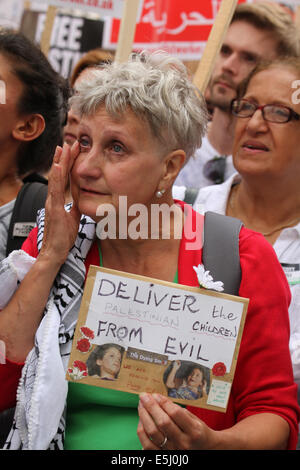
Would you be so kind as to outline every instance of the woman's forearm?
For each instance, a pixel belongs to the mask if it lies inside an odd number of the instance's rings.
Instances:
[[[0,313],[0,338],[5,344],[6,357],[12,361],[17,362],[24,361],[28,353],[32,348],[34,344],[34,336],[41,320],[44,309],[54,280],[60,268],[61,264],[44,254],[40,254],[32,267],[26,275],[15,293],[5,308]]]
[[[42,247],[35,263],[24,278],[15,294],[5,308],[0,313],[0,340],[5,342],[7,358],[15,362],[22,362],[34,345],[34,337],[40,322],[54,280],[60,268],[67,258],[68,254],[76,239],[80,218],[80,214],[74,202],[70,211],[66,211],[64,206],[65,198],[65,189],[70,169],[79,152],[79,146],[77,142],[70,151],[69,145],[64,145],[63,149],[58,146],[53,159],[53,163],[48,180],[48,194],[45,206],[45,218]]]
[[[259,414],[252,415],[239,422],[231,428],[223,431],[215,431],[215,442],[214,449],[237,450],[285,450],[287,447],[290,429],[288,423],[278,415],[270,413],[257,413]]]

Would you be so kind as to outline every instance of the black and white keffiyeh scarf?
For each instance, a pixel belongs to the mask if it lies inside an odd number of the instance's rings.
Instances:
[[[17,402],[13,425],[5,444],[4,449],[40,450],[47,449],[55,450],[63,449],[64,441],[66,401],[68,387],[65,377],[83,292],[85,277],[85,260],[95,237],[96,225],[94,221],[86,216],[82,216],[76,241],[65,263],[61,268],[52,287],[42,320],[36,334],[34,347],[29,354],[24,365],[17,393]],[[25,271],[29,269],[33,262],[31,257],[20,250],[4,260],[0,270],[1,283],[16,271],[16,260],[23,258],[19,265],[27,264]],[[44,209],[38,215],[38,250],[42,244],[44,229]]]

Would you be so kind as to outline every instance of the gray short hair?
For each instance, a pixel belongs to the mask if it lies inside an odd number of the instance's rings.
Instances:
[[[180,60],[160,51],[150,54],[144,52],[140,54],[132,54],[127,62],[106,64],[92,71],[88,78],[81,81],[76,88],[77,93],[71,98],[71,104],[81,116],[93,115],[101,105],[105,105],[106,110],[111,116],[116,117],[124,115],[128,106],[139,117],[143,119],[148,123],[153,134],[168,150],[184,149],[188,159],[201,146],[202,138],[206,131],[207,117],[207,110],[204,98],[193,84],[184,65]]]

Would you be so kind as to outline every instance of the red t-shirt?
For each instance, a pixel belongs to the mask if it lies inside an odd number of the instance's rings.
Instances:
[[[292,366],[288,347],[289,339],[289,327],[288,308],[290,300],[290,290],[283,272],[272,247],[261,235],[246,229],[242,228],[240,234],[239,250],[242,273],[239,296],[250,299],[233,383],[226,413],[192,407],[188,407],[191,411],[215,430],[227,429],[246,417],[254,414],[268,412],[280,415],[289,423],[290,427],[289,449],[295,449],[298,438],[298,425],[300,414],[297,402],[297,387],[293,380]],[[202,262],[201,250],[184,250],[185,240],[183,236],[179,255],[178,272],[178,279],[180,284],[198,286],[197,277],[192,267]],[[38,229],[34,229],[24,244],[23,249],[29,254],[36,257],[38,253],[36,239]],[[86,269],[91,264],[99,265],[99,256],[96,244],[94,243],[86,259]],[[6,386],[6,392],[15,397],[15,390],[11,384],[11,392]],[[9,364],[17,382],[18,369],[14,368]]]

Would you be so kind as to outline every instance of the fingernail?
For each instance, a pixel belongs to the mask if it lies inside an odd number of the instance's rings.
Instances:
[[[143,392],[143,393],[140,394],[140,398],[141,402],[145,404],[149,402],[150,400],[150,398],[148,394]]]
[[[59,155],[60,147],[58,146],[56,146],[55,152],[53,158],[54,163],[56,161],[58,161],[59,157]]]
[[[159,394],[155,393],[154,392],[153,397],[159,404],[161,401],[161,396]]]
[[[140,399],[138,406],[139,409],[143,409],[144,407]]]

